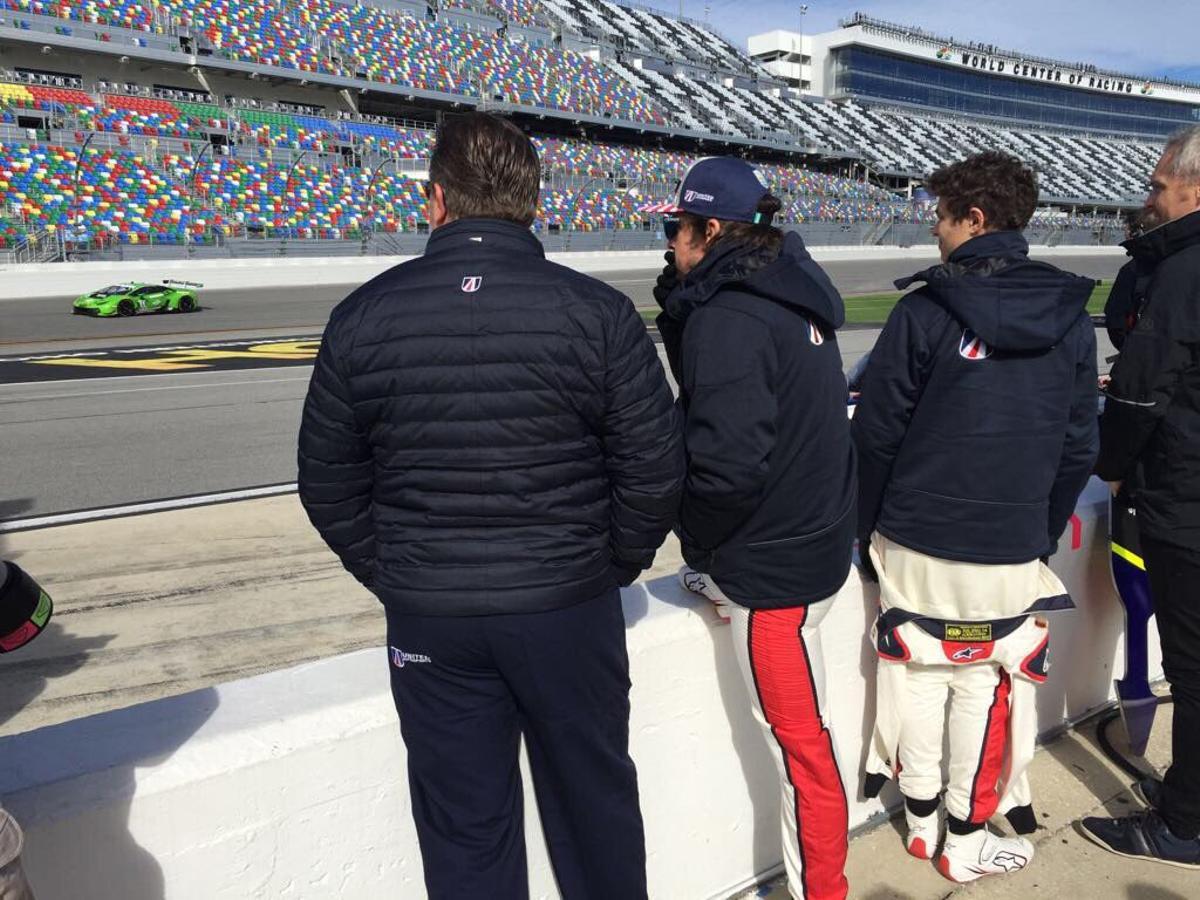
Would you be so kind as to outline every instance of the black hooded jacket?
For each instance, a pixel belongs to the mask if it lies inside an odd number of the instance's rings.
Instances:
[[[798,234],[788,234],[777,257],[739,245],[716,245],[668,297],[658,323],[683,403],[688,464],[679,529],[686,561],[711,576],[731,599],[749,608],[782,608],[817,602],[837,592],[849,572],[854,534],[854,462],[846,411],[846,388],[834,331],[844,323],[844,306],[833,284],[811,258]]]
[[[1027,241],[1017,232],[994,232],[970,240],[957,249],[947,262],[896,283],[901,289],[922,281],[924,286],[904,296],[892,312],[871,355],[852,428],[859,459],[859,538],[866,541],[873,530],[904,546],[943,559],[989,564],[1024,563],[1049,553],[1065,528],[1097,454],[1095,334],[1086,307],[1094,282],[1029,259]]]
[[[1096,471],[1108,481],[1131,480],[1138,471],[1136,500],[1140,530],[1154,539],[1200,551],[1200,212],[1194,212],[1150,231],[1124,244],[1133,257],[1133,263],[1146,279],[1142,307],[1134,328],[1126,337],[1114,368],[1100,427],[1102,448]]]

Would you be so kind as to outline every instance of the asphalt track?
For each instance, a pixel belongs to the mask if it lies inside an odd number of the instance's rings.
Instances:
[[[199,313],[100,320],[69,315],[69,300],[1,301],[0,309],[0,432],[3,436],[4,465],[0,469],[0,520],[293,481],[296,431],[317,338],[330,309],[346,293],[341,289],[311,289],[205,293]],[[921,267],[917,262],[828,263],[826,268],[844,294],[888,289],[893,279]],[[650,305],[655,271],[610,272],[604,279],[629,294],[639,305]],[[1112,278],[1121,259],[1106,257],[1057,258],[1058,265],[1095,277]],[[839,337],[845,365],[849,366],[873,345],[877,329],[846,330]]]

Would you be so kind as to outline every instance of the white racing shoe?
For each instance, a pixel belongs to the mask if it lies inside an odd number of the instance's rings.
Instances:
[[[702,595],[711,602],[718,616],[726,623],[730,622],[729,607],[732,603],[708,576],[685,565],[679,569],[678,576],[680,583],[686,590]]]
[[[957,835],[947,832],[942,853],[936,864],[938,871],[948,880],[958,883],[966,883],[988,875],[1002,875],[1021,870],[1033,860],[1034,848],[1030,841],[1022,837],[1002,837],[989,832],[986,827],[968,835]]]
[[[905,843],[906,850],[912,856],[919,859],[930,860],[934,858],[940,835],[939,814],[936,810],[928,816],[917,816],[906,808],[905,813],[907,828]]]

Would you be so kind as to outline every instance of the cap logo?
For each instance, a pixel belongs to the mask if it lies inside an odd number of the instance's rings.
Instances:
[[[701,193],[694,190],[687,190],[684,195],[685,202],[706,202],[710,203],[714,201],[714,196],[710,194]]]
[[[463,279],[461,288],[464,293],[473,293],[478,291],[482,284],[482,276],[468,276]]]

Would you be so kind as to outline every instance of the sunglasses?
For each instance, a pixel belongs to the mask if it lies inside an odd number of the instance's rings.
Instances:
[[[665,239],[669,242],[674,241],[679,231],[680,223],[678,217],[664,217],[662,225]]]

